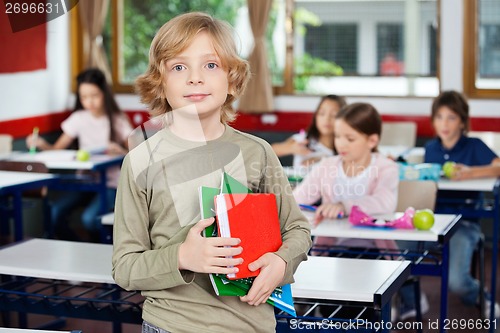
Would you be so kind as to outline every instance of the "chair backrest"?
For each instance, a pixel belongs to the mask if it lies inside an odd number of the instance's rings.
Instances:
[[[379,145],[384,145],[388,146],[395,145],[410,147],[414,147],[416,143],[417,129],[416,123],[412,122],[384,122],[382,125],[382,132],[380,141]]]
[[[31,172],[42,173],[48,173],[49,171],[47,167],[44,163],[38,162],[32,162],[10,161],[0,161],[0,170],[9,171]],[[29,190],[25,191],[24,194],[25,196],[34,197],[43,197],[47,195],[48,190],[46,186],[39,189]]]
[[[49,171],[45,164],[40,162],[32,162],[12,161],[0,161],[0,170],[9,171],[31,172],[44,173],[48,173]]]
[[[424,209],[426,208],[434,210],[436,201],[437,191],[437,186],[436,182],[428,180],[403,180],[399,182],[398,197],[398,201],[396,211],[401,212],[405,211],[408,207],[412,207],[416,209]]]
[[[496,152],[500,151],[500,132],[482,131],[470,131],[468,134],[469,137],[475,137],[480,139],[489,147]]]
[[[0,134],[0,153],[10,153],[12,150],[12,144],[13,138],[11,135],[5,134]]]

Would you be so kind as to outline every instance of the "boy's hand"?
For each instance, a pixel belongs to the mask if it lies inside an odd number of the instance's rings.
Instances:
[[[249,270],[254,271],[260,269],[259,275],[255,279],[247,295],[240,297],[240,301],[256,306],[266,302],[271,294],[284,278],[284,274],[286,267],[286,262],[276,254],[269,252],[260,257],[259,259],[249,264]]]
[[[455,168],[452,175],[452,180],[464,180],[468,179],[475,178],[474,172],[474,168],[461,164],[456,164]]]
[[[238,273],[238,268],[233,266],[237,266],[243,262],[243,258],[226,258],[240,254],[242,251],[242,247],[232,247],[240,244],[240,239],[236,238],[211,237],[206,238],[201,235],[204,229],[214,222],[214,218],[208,218],[200,221],[191,228],[184,242],[180,245],[178,263],[180,270],[188,270],[201,273],[214,273],[223,274]]]

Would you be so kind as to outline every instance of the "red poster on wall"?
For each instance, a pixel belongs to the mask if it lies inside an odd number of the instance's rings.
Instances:
[[[0,0],[0,73],[12,73],[38,70],[47,68],[46,49],[47,39],[46,24],[44,23],[31,28],[14,32],[7,14],[6,3]]]

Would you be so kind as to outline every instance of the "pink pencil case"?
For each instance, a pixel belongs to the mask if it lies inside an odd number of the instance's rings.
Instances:
[[[401,229],[414,229],[413,222],[413,217],[415,213],[415,209],[411,207],[407,208],[403,215],[398,218],[393,220],[389,220],[377,219],[364,213],[358,206],[353,206],[350,213],[349,218],[349,222],[354,225],[359,226],[382,227],[387,227]]]

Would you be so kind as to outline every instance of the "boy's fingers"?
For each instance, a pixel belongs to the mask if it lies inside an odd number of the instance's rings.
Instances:
[[[242,253],[242,247],[216,247],[214,251],[214,255],[218,257],[223,257],[236,256]]]
[[[264,265],[264,260],[260,258],[255,261],[249,264],[248,267],[250,271],[255,271],[263,267]]]
[[[238,238],[218,237],[214,237],[210,238],[211,245],[220,247],[225,246],[235,246],[241,243],[241,240]]]
[[[201,233],[204,229],[214,223],[215,220],[214,217],[212,217],[210,218],[201,220],[193,226],[191,230],[192,230],[197,233]]]

